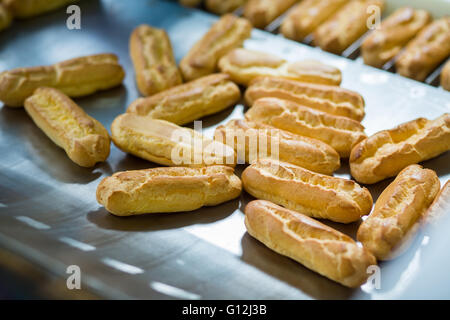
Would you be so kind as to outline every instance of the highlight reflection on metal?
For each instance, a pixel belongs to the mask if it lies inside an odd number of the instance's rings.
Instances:
[[[116,171],[149,168],[154,164],[123,153],[113,146],[108,161],[90,169],[78,167],[36,127],[24,110],[0,107],[0,246],[23,256],[49,272],[65,278],[67,266],[77,264],[82,272],[82,287],[106,298],[181,298],[182,293],[201,295],[200,299],[268,299],[353,298],[357,299],[419,297],[430,290],[441,298],[450,298],[450,292],[435,289],[450,283],[450,258],[443,253],[450,242],[450,220],[441,222],[442,233],[438,230],[428,233],[428,245],[421,245],[424,235],[419,236],[408,251],[396,260],[381,264],[381,290],[369,291],[345,288],[264,247],[245,232],[243,208],[253,198],[245,193],[237,200],[187,213],[161,214],[124,218],[113,217],[97,204],[95,197],[96,187],[102,178]],[[15,22],[12,28],[0,33],[0,71],[16,67],[48,64],[82,55],[104,52],[116,53],[127,72],[123,86],[75,100],[79,105],[108,128],[115,117],[123,112],[138,95],[128,51],[128,36],[136,25],[145,23],[168,30],[178,62],[217,18],[201,11],[182,8],[173,1],[140,1],[92,0],[79,2],[82,12],[82,29],[70,31],[65,26],[66,12],[62,10],[29,20]],[[363,122],[368,135],[420,116],[434,118],[449,110],[450,93],[307,46],[256,29],[245,44],[246,48],[269,51],[290,60],[314,58],[343,69],[343,87],[360,92],[366,101],[366,117]],[[203,120],[204,133],[211,137],[215,127],[232,119],[242,117],[245,107],[238,105]],[[450,154],[446,153],[423,164],[436,170],[442,182],[450,178]],[[358,223],[347,225],[325,222],[355,238]],[[375,201],[390,180],[369,187]],[[335,175],[350,178],[346,162]],[[30,221],[40,223],[41,228],[30,227]],[[238,176],[243,171],[243,165],[236,168]],[[406,269],[412,276],[402,277]]]

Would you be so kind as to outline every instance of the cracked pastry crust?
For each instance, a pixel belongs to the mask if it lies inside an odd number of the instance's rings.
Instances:
[[[0,1],[0,31],[1,31],[7,28],[11,25],[13,18],[13,17],[10,10],[2,3]]]
[[[300,41],[304,40],[304,38],[313,33],[314,30],[318,27],[350,0],[303,0],[294,7],[284,20],[281,26],[281,33],[286,37],[293,40]]]
[[[396,69],[399,74],[416,80],[422,81],[443,61],[450,56],[450,17],[445,17],[434,21],[424,28],[414,39],[409,42],[404,51],[400,53],[396,61]]]
[[[229,74],[232,80],[237,83],[246,86],[255,78],[263,76],[273,76],[306,82],[331,85],[340,85],[342,78],[340,70],[332,66],[324,64],[315,60],[308,60],[293,62],[289,62],[272,54],[240,48],[233,50],[219,60],[219,68],[221,72]]]
[[[450,91],[450,59],[449,59],[446,64],[445,64],[441,74],[441,85],[445,90]]]
[[[132,33],[130,39],[130,54],[136,75],[136,80],[140,93],[145,96],[148,96],[175,86],[182,83],[181,75],[177,67],[169,37],[165,31],[161,29],[153,28],[147,25],[139,25]]]
[[[246,168],[242,174],[242,179],[245,190],[256,198],[268,200],[292,210],[297,211],[312,217],[331,220],[337,222],[348,223],[359,220],[361,216],[369,214],[372,207],[372,198],[370,193],[367,189],[360,186],[355,181],[319,174],[288,163],[269,159],[259,159]]]
[[[0,73],[0,100],[4,102],[6,106],[17,107],[23,106],[23,103],[27,97],[31,96],[38,87],[52,87],[58,89],[70,97],[78,97],[88,95],[100,90],[108,89],[119,85],[122,81],[125,75],[123,68],[119,65],[117,56],[113,54],[99,54],[97,55],[87,56],[64,61],[50,66],[44,66],[21,68],[11,70]]]
[[[73,3],[77,2],[79,0],[5,0],[6,4],[10,7],[15,17],[20,18],[28,18],[42,14],[47,12],[52,11],[67,5]]]
[[[308,268],[330,279],[348,287],[357,287],[366,282],[368,277],[367,268],[372,265],[376,265],[376,258],[365,249],[357,245],[355,241],[346,235],[322,223],[297,212],[286,209],[268,201],[256,200],[249,203],[245,209],[245,223],[248,233],[271,249],[298,262]]]
[[[367,22],[373,13],[367,11],[370,6],[378,6],[381,12],[383,10],[385,1],[383,0],[352,0],[342,7],[337,13],[332,16],[317,28],[314,33],[314,44],[320,47],[324,50],[337,54],[340,54],[353,43],[361,37],[364,33],[368,31]]]
[[[338,153],[328,145],[318,140],[293,134],[289,132],[265,125],[258,124],[254,122],[236,119],[218,127],[215,132],[215,139],[226,144],[234,149],[237,153],[238,159],[245,160],[246,163],[250,163],[259,158],[266,157],[273,158],[300,166],[315,172],[330,175],[340,167],[340,159]],[[267,145],[267,149],[259,147],[261,143]]]
[[[329,114],[306,107],[293,102],[276,98],[262,98],[255,101],[252,107],[246,112],[245,117],[247,120],[272,126],[302,136],[317,139],[327,144],[337,151],[341,157],[348,158],[353,146],[368,137],[364,134],[364,128],[359,121],[348,118]]]
[[[375,30],[366,37],[362,44],[361,50],[365,64],[380,68],[386,63],[395,57],[410,40],[432,20],[430,13],[424,10],[416,9],[409,7],[404,7],[398,9],[381,23],[380,29]]]
[[[25,102],[25,109],[35,123],[55,144],[64,149],[70,159],[77,164],[84,167],[92,167],[98,162],[105,161],[109,155],[110,149],[110,141],[108,133],[101,123],[96,120],[85,113],[79,106],[63,93],[53,88],[39,88]]]
[[[103,179],[98,186],[96,194],[98,203],[104,206],[111,213],[118,216],[129,216],[148,213],[183,212],[196,210],[204,206],[214,206],[236,198],[240,195],[242,187],[239,179],[232,168],[224,166],[212,166],[197,168],[173,167],[119,172]]]
[[[382,192],[377,201],[373,211],[365,221],[360,226],[357,233],[357,238],[363,245],[366,248],[375,255],[378,260],[389,260],[396,256],[405,250],[413,236],[416,232],[428,208],[435,198],[439,191],[440,187],[440,182],[435,172],[428,169],[424,169],[418,165],[410,165],[399,173],[395,180]]]
[[[237,9],[243,5],[248,1],[246,0],[206,0],[205,5],[208,11],[215,13],[219,15],[222,15],[226,13],[229,13]]]
[[[254,27],[259,28],[264,28],[279,16],[295,4],[299,0],[250,0],[245,4],[243,15],[251,22]]]
[[[239,18],[231,14],[226,14],[220,18],[202,38],[193,46],[185,57],[180,61],[180,69],[185,81],[190,81],[213,73],[217,71],[217,64],[220,58],[233,49],[242,46],[244,40],[250,37],[252,26],[246,19]]]
[[[272,97],[291,101],[320,111],[339,116],[347,117],[361,122],[365,114],[364,107],[365,103],[363,98],[358,93],[335,86],[322,85],[307,83],[275,77],[261,77],[253,80],[249,86],[245,93],[245,101],[250,107],[258,99],[266,97]]]
[[[169,121],[179,125],[186,124],[203,117],[209,115],[219,112],[235,104],[240,98],[240,91],[238,86],[229,80],[229,76],[225,74],[213,74],[166,90],[149,97],[136,99],[128,108],[126,112],[142,115],[146,115],[156,119],[160,119]]]
[[[221,143],[207,138],[200,133],[188,128],[181,127],[169,122],[162,120],[153,119],[147,116],[141,116],[129,113],[125,113],[117,117],[111,125],[112,139],[115,145],[123,151],[139,157],[162,165],[173,166],[181,166],[196,167],[221,164],[235,166],[235,154],[233,149]]]
[[[385,179],[396,175],[403,169],[409,165],[421,162],[435,157],[449,150],[450,150],[450,114],[446,113],[436,119],[432,120],[421,118],[401,124],[393,129],[381,131],[362,141],[353,148],[350,158],[350,168],[352,176],[359,182],[367,184],[372,184]]]

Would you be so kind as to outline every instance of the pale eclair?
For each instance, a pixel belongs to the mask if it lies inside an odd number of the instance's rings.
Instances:
[[[196,79],[200,77],[208,75],[217,71],[217,64],[220,58],[234,48],[241,47],[245,39],[250,37],[252,26],[246,19],[239,18],[231,14],[226,14],[220,18],[202,38],[193,46],[185,57],[180,61],[180,67],[184,80],[188,81]]]
[[[209,166],[211,167],[193,168],[181,167],[157,168],[142,170],[119,172],[102,180],[96,189],[97,201],[111,213],[118,216],[129,216],[150,213],[183,212],[196,210],[204,206],[214,206],[236,198],[240,195],[242,187],[239,179],[232,168],[224,166]]]
[[[78,1],[79,0],[5,0],[5,1],[11,9],[15,17],[20,18],[28,18],[42,14],[51,11],[55,10],[62,7]]]
[[[78,97],[88,95],[100,90],[108,89],[116,86],[120,84],[124,78],[125,72],[118,62],[117,56],[113,54],[99,54],[97,55],[87,56],[64,61],[50,66],[44,66],[21,68],[11,70],[0,73],[0,101],[3,101],[7,106],[18,107],[23,106],[23,102],[39,87],[52,87],[58,89],[70,97]]]
[[[440,81],[442,88],[443,88],[448,91],[450,91],[450,59],[449,59],[442,70],[441,75]]]
[[[399,74],[416,80],[422,81],[443,61],[450,56],[450,17],[445,17],[434,21],[428,25],[412,40],[408,44],[403,52],[399,54],[396,60],[396,69]]]
[[[259,28],[264,28],[270,23],[296,3],[299,0],[248,0],[244,8],[243,16],[251,22],[254,27]]]
[[[139,90],[143,96],[148,96],[175,86],[182,83],[181,75],[177,67],[169,37],[165,31],[161,29],[153,28],[147,25],[141,25],[134,29],[131,35],[129,44],[130,54],[134,67],[136,75],[136,80]]]
[[[203,117],[209,115],[219,112],[235,104],[240,98],[240,92],[239,87],[230,80],[228,75],[224,74],[213,74],[172,88],[146,98],[138,98],[128,107],[127,112],[142,115],[146,115],[156,119],[160,119],[169,121],[179,125],[186,124]]]
[[[314,83],[332,85],[340,85],[342,77],[340,70],[332,66],[324,64],[318,61],[312,60],[308,60],[293,62],[289,62],[274,55],[262,52],[240,48],[233,50],[219,60],[219,68],[221,72],[229,74],[233,81],[242,85],[247,86],[253,79],[263,76],[273,76],[295,80]]]
[[[246,0],[206,0],[205,2],[205,6],[208,11],[215,13],[219,15],[222,15],[226,13],[229,13],[237,9],[243,5],[248,1]]]
[[[370,22],[376,23],[372,18],[375,12],[371,8],[378,7],[379,14],[383,11],[385,2],[384,0],[351,0],[317,28],[314,33],[314,44],[320,47],[324,50],[337,54],[340,54],[369,30]]]
[[[402,124],[393,129],[381,131],[362,141],[353,148],[350,158],[350,168],[352,176],[359,182],[367,184],[371,184],[396,175],[403,169],[409,165],[421,162],[435,157],[449,150],[450,150],[450,114],[446,113],[434,120],[429,120],[424,118],[420,118]]]
[[[319,26],[335,13],[338,10],[350,0],[303,0],[298,4],[296,4],[283,21],[281,27],[281,33],[286,37],[293,40],[300,41],[304,40],[304,38],[311,34]]]
[[[428,209],[425,215],[425,220],[428,225],[439,226],[441,219],[450,214],[450,180],[447,181],[440,191],[431,205]]]
[[[135,114],[127,113],[118,116],[111,125],[112,139],[115,145],[123,151],[156,163],[169,166],[183,166],[196,167],[208,165],[235,165],[235,154],[233,149],[219,142],[207,138],[200,133],[188,128],[181,127],[169,122],[162,120],[153,119],[147,116],[140,116]]]
[[[77,164],[84,167],[93,167],[98,162],[106,161],[110,151],[110,141],[108,133],[101,123],[88,115],[76,104],[71,99],[61,92],[52,88],[39,88],[25,102],[25,109],[35,123],[55,144],[64,149],[70,159]]]
[[[215,140],[226,144],[231,147],[236,151],[238,159],[250,163],[259,158],[272,158],[287,162],[303,167],[312,171],[330,175],[340,167],[340,159],[338,153],[328,145],[318,140],[293,134],[289,132],[265,125],[262,125],[254,122],[236,119],[218,127],[215,132]]]
[[[424,10],[416,9],[409,7],[404,7],[398,9],[381,23],[380,28],[375,30],[366,37],[361,46],[362,55],[365,63],[375,67],[381,67],[396,56],[409,41],[432,20],[430,13]]]
[[[7,28],[11,25],[13,18],[11,11],[5,5],[0,2],[0,31],[1,31]]]
[[[300,263],[306,267],[330,279],[348,287],[358,287],[367,281],[369,274],[368,267],[376,264],[376,258],[365,249],[357,245],[355,241],[346,235],[298,212],[286,209],[268,201],[256,200],[249,203],[245,209],[245,223],[248,233],[271,249]]]
[[[309,108],[290,101],[276,98],[262,98],[255,101],[252,107],[246,112],[245,117],[247,120],[268,125],[291,132],[295,134],[319,140],[329,145],[337,151],[341,157],[348,158],[353,146],[367,137],[364,132],[364,128],[359,121],[344,117],[337,116]]]
[[[359,121],[363,119],[365,114],[364,107],[365,103],[363,98],[358,93],[335,86],[322,85],[307,83],[276,77],[262,77],[256,79],[251,82],[245,93],[245,100],[248,106],[252,106],[255,101],[261,98],[268,97],[272,97],[287,100],[321,111],[335,115],[347,117]]]
[[[424,169],[418,165],[411,165],[401,171],[394,181],[382,192],[377,201],[373,211],[365,221],[360,226],[357,233],[357,238],[369,251],[373,253],[378,260],[387,260],[392,258],[404,251],[415,233],[423,219],[428,208],[435,198],[439,191],[440,187],[440,182],[435,172],[428,169]]]
[[[369,191],[351,180],[319,174],[289,163],[268,159],[261,159],[254,162],[242,172],[242,180],[245,190],[256,198],[267,200],[312,217],[331,220],[336,222],[347,223],[356,221],[369,213],[372,207],[372,198]]]

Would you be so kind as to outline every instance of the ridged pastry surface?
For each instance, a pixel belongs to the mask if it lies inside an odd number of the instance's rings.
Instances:
[[[299,0],[276,0],[278,1],[270,0],[248,0],[244,8],[243,16],[251,22],[254,27],[259,28],[264,28],[274,20],[297,2]]]

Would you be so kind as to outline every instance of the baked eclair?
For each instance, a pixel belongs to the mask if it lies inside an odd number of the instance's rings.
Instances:
[[[77,2],[79,0],[5,0],[6,3],[12,11],[14,16],[18,18],[28,18],[42,14],[51,11],[58,9],[71,3]]]
[[[329,114],[306,107],[293,102],[276,98],[262,98],[255,101],[252,107],[246,112],[245,117],[247,120],[272,126],[299,135],[311,138],[317,139],[329,145],[338,152],[341,157],[348,158],[353,146],[367,137],[364,132],[364,128],[359,121],[348,118]]]
[[[118,216],[129,216],[150,213],[183,212],[196,210],[204,206],[214,206],[236,198],[240,195],[242,189],[241,182],[232,168],[224,166],[210,166],[198,168],[176,167],[168,167],[119,172],[103,179],[98,186],[96,194],[98,203],[104,206],[111,213]]]
[[[273,97],[291,101],[311,108],[331,114],[350,118],[359,121],[363,120],[365,113],[364,109],[365,103],[363,97],[355,92],[335,86],[322,85],[307,83],[275,77],[261,77],[252,81],[245,93],[245,101],[250,107],[258,99],[266,97]]]
[[[324,174],[330,175],[340,167],[340,159],[338,153],[328,145],[318,140],[293,134],[289,132],[265,125],[258,124],[254,122],[236,119],[218,127],[215,132],[215,140],[224,143],[233,148],[237,154],[238,161],[250,163],[259,158],[273,158],[300,166],[312,171]]]
[[[400,75],[421,81],[425,80],[428,75],[443,61],[450,56],[450,17],[445,17],[434,21],[427,26],[412,40],[408,44],[403,52],[399,54],[396,60],[396,70]]]
[[[38,88],[33,95],[26,99],[25,104],[25,110],[36,124],[55,144],[64,149],[69,158],[77,164],[83,167],[92,167],[98,162],[105,161],[109,155],[110,149],[110,141],[108,133],[102,124],[84,112],[79,106],[63,93],[53,88]]]
[[[153,119],[147,116],[141,116],[129,113],[125,113],[117,117],[111,125],[112,139],[115,145],[123,151],[158,164],[170,166],[181,166],[196,167],[210,165],[223,165],[235,166],[235,153],[232,148],[221,143],[207,138],[200,133],[188,128],[181,127],[169,122],[162,120]]]
[[[368,22],[373,12],[369,10],[372,6],[377,6],[381,12],[384,8],[385,0],[352,0],[339,9],[337,13],[332,16],[317,28],[314,33],[314,44],[322,48],[323,50],[337,54],[340,54],[368,31]]]
[[[351,180],[319,174],[288,163],[270,159],[259,159],[246,168],[242,174],[242,181],[245,190],[256,198],[267,200],[312,217],[331,220],[336,222],[347,223],[357,221],[364,215],[368,215],[372,207],[372,198],[369,191]]]
[[[235,104],[240,98],[240,88],[230,80],[228,75],[224,74],[213,74],[166,90],[149,97],[139,98],[128,107],[127,112],[136,114],[149,116],[156,119],[160,119],[169,121],[179,125],[186,124],[203,117],[209,115],[219,112]]]
[[[259,28],[264,28],[279,16],[282,14],[297,2],[300,0],[248,0],[244,8],[243,16],[251,22],[254,27]]]
[[[439,191],[440,187],[440,182],[435,172],[428,169],[424,169],[418,165],[410,165],[399,173],[395,180],[382,192],[377,201],[373,211],[361,225],[358,230],[357,235],[357,239],[379,260],[389,260],[404,251],[418,228],[423,219],[428,208],[435,198]]]
[[[0,73],[0,101],[3,101],[7,106],[16,107],[22,106],[26,98],[32,95],[35,90],[39,87],[52,87],[58,89],[70,97],[78,97],[88,95],[100,90],[108,89],[119,85],[125,77],[125,72],[118,62],[117,56],[113,54],[97,54],[99,55],[86,56],[68,60],[49,66],[44,66],[21,68],[11,70]]]
[[[343,285],[349,287],[358,287],[367,281],[369,275],[368,267],[376,264],[376,258],[367,250],[357,245],[355,241],[346,235],[320,222],[308,217],[301,213],[286,209],[268,201],[256,200],[249,203],[245,209],[245,223],[248,233],[271,249],[300,263],[309,269]]]
[[[447,181],[440,191],[431,205],[428,209],[424,217],[427,224],[430,225],[438,226],[441,218],[446,215],[450,214],[450,180]]]
[[[130,54],[134,67],[138,88],[142,95],[148,96],[175,86],[182,83],[181,75],[177,67],[169,37],[165,31],[161,29],[153,28],[147,25],[141,25],[134,29],[131,35],[129,44]]]
[[[224,13],[229,13],[237,9],[246,3],[247,0],[206,0],[205,2],[205,6],[207,10],[216,14],[221,15],[226,14]]]
[[[449,59],[444,66],[444,67],[441,73],[441,78],[440,80],[442,88],[443,88],[448,91],[450,91],[450,59]]]
[[[240,48],[237,48],[221,58],[218,65],[221,72],[229,74],[232,80],[237,83],[246,86],[255,78],[263,76],[273,76],[306,82],[331,85],[340,85],[342,78],[340,70],[332,66],[324,64],[315,60],[308,60],[293,62],[289,62],[272,54]]]
[[[450,114],[446,113],[436,119],[430,120],[424,118],[420,118],[401,124],[393,129],[381,131],[362,141],[353,148],[350,158],[350,168],[352,176],[359,182],[367,184],[372,184],[385,179],[396,175],[403,169],[409,165],[418,163],[435,157],[449,150],[450,150]]]
[[[304,38],[313,33],[313,31],[330,17],[338,10],[350,0],[303,0],[293,8],[284,20],[281,26],[281,33],[286,37],[293,40],[300,41],[304,40]]]
[[[11,12],[5,5],[0,2],[0,31],[1,31],[7,28],[11,25],[13,18]]]
[[[180,61],[180,69],[185,81],[190,81],[213,73],[217,71],[217,64],[220,58],[234,48],[241,47],[245,39],[250,37],[252,26],[246,19],[239,18],[231,14],[226,14],[220,18],[202,38],[193,46],[185,57]]]
[[[386,63],[395,57],[410,40],[432,20],[430,13],[425,10],[416,9],[409,7],[404,7],[398,9],[381,23],[380,28],[375,30],[366,37],[362,44],[361,49],[364,63],[376,67],[380,68]]]

